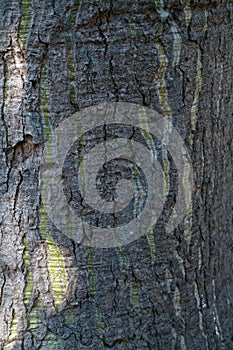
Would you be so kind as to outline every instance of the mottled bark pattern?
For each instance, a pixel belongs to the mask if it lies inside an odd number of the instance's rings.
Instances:
[[[95,1],[57,0],[1,0],[0,5],[0,102],[1,106],[0,133],[1,137],[0,164],[0,349],[124,349],[150,350],[233,349],[233,282],[232,265],[233,261],[232,202],[232,32],[233,10],[232,1],[124,0]],[[40,198],[39,169],[45,143],[55,126],[76,111],[84,107],[108,101],[125,101],[145,105],[173,119],[173,123],[185,141],[193,161],[194,175],[193,209],[184,222],[169,236],[162,227],[156,227],[153,235],[143,237],[130,245],[115,249],[95,249],[78,245],[58,231],[49,221]]]

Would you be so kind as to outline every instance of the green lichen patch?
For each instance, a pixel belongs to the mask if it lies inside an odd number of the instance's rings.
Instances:
[[[161,44],[157,41],[155,44],[157,49],[158,57],[160,62],[160,66],[157,75],[157,87],[159,96],[160,104],[164,112],[164,113],[167,117],[171,117],[171,111],[170,107],[168,103],[168,96],[166,86],[165,78],[166,70],[168,63],[167,58],[165,54],[164,49]]]
[[[126,266],[126,258],[123,252],[121,247],[119,246],[116,247],[116,248],[120,261],[121,266],[121,270],[125,270]]]
[[[22,0],[21,5],[21,20],[19,32],[20,34],[20,41],[21,41],[23,46],[23,50],[25,50],[26,46],[26,40],[28,32],[29,26],[31,19],[32,13],[31,15],[32,9],[32,1],[30,0]]]
[[[33,275],[30,262],[30,248],[27,241],[25,237],[24,236],[23,242],[25,249],[24,247],[23,260],[23,270],[26,271],[26,282],[24,290],[24,302],[27,308],[31,305],[30,304],[33,288]]]
[[[99,336],[100,335],[103,333],[104,328],[104,324],[102,318],[102,312],[101,314],[100,310],[96,310],[96,332]]]
[[[190,0],[186,0],[185,6],[184,10],[185,12],[186,26],[189,27],[191,19],[191,11]]]
[[[88,252],[89,252],[88,256],[88,260],[87,264],[89,275],[89,284],[90,288],[89,292],[91,297],[94,297],[95,295],[95,277],[93,261],[93,249],[92,247],[88,247]]]
[[[70,103],[71,105],[75,105],[76,100],[75,83],[75,76],[74,59],[73,54],[74,56],[74,49],[73,51],[74,44],[73,35],[75,28],[75,22],[79,5],[79,1],[75,0],[73,6],[71,13],[70,18],[67,25],[66,39],[67,59],[67,64],[69,73],[70,89]]]
[[[42,306],[40,301],[36,301],[33,306],[29,314],[29,321],[28,328],[30,332],[35,333],[36,329],[42,324],[43,315],[43,311]]]
[[[11,324],[10,333],[8,341],[11,342],[12,342],[17,339],[16,338],[18,333],[18,317],[16,312],[14,308],[12,312],[13,314],[12,322]]]
[[[61,251],[60,250],[55,244],[51,238],[52,237],[48,237],[47,240],[48,255],[47,264],[50,276],[51,289],[52,289],[55,305],[57,307],[64,301],[65,293],[66,293],[67,281],[67,276],[66,274],[64,258]]]
[[[47,265],[50,277],[51,287],[54,299],[55,306],[57,307],[64,301],[67,285],[67,278],[64,258],[62,252],[52,239],[48,223],[48,218],[46,210],[43,204],[40,208],[40,227],[42,234],[42,238],[47,244],[47,250],[48,254],[47,259]]]
[[[140,303],[139,299],[138,290],[135,280],[133,280],[131,284],[131,293],[132,303],[135,311],[139,312],[140,310]]]
[[[150,249],[151,257],[151,261],[153,265],[155,262],[155,252],[156,254],[154,239],[153,230],[149,231],[147,234],[147,238]]]

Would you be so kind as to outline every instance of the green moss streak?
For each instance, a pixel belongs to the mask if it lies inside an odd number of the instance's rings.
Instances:
[[[79,0],[75,0],[73,4],[72,12],[70,18],[68,26],[68,30],[69,28],[70,30],[75,23],[76,18],[77,14],[77,12],[79,5],[80,0],[79,2]]]
[[[140,199],[142,198],[143,194],[143,192],[142,192],[139,180],[139,172],[137,167],[135,166],[132,167],[133,174],[133,178],[136,185],[137,195],[138,200],[136,202],[136,206],[135,210],[136,212],[136,216],[138,216],[140,212]]]
[[[180,60],[181,46],[181,38],[178,32],[178,28],[175,22],[173,22],[173,24],[171,28],[173,35],[174,39],[173,44],[173,67],[177,66],[178,65]]]
[[[156,155],[154,149],[153,141],[152,137],[149,132],[148,122],[147,115],[143,107],[140,107],[140,111],[139,109],[140,115],[139,113],[140,118],[140,122],[142,129],[142,133],[149,148],[151,152],[151,156],[153,160]]]
[[[102,319],[102,315],[100,311],[98,309],[96,312],[96,331],[98,335],[102,334],[105,327],[104,326]]]
[[[151,152],[151,157],[152,161],[154,160],[156,156],[154,148],[152,136],[150,135],[149,130],[147,118],[147,116],[143,107],[140,110],[140,122],[142,130],[142,133]],[[156,221],[156,219],[154,218],[152,218],[151,229],[150,228],[147,234],[147,238],[150,248],[152,264],[154,264],[155,260],[155,248],[153,232],[153,227]]]
[[[63,300],[66,290],[67,279],[64,260],[62,253],[56,245],[53,240],[49,231],[48,224],[48,217],[45,206],[41,204],[40,211],[40,227],[42,234],[42,238],[46,241],[47,245],[48,255],[47,265],[50,275],[51,287],[53,294],[55,305],[59,306]],[[47,94],[47,69],[45,64],[42,68],[42,76],[41,80],[42,92],[42,108],[44,116],[45,126],[45,132],[47,144],[48,152],[50,152],[51,136],[51,129],[49,119],[49,113],[48,104],[49,102]],[[46,182],[43,187],[46,189]]]
[[[38,327],[42,324],[43,315],[42,314],[42,306],[40,301],[37,301],[33,306],[29,315],[29,325],[28,327],[31,332],[34,333]]]
[[[29,246],[25,237],[24,236],[23,243],[25,247],[23,255],[23,263],[24,261],[23,269],[26,270],[26,283],[24,291],[24,302],[27,308],[29,307],[33,289],[33,275],[30,264],[30,250]]]
[[[42,344],[40,348],[42,350],[55,350],[55,349],[59,350],[64,349],[64,347],[63,340],[56,335],[50,332],[46,335],[45,339],[42,342]]]
[[[79,5],[79,1],[75,0],[73,6],[72,12],[67,26],[66,45],[67,50],[68,64],[67,62],[69,72],[70,88],[70,105],[74,105],[76,100],[75,87],[75,72],[74,68],[73,47],[74,45],[73,40],[73,35],[75,22],[77,14],[78,7]]]
[[[42,235],[42,239],[46,241],[48,238],[49,240],[49,234],[48,236],[47,228],[48,216],[45,208],[44,205],[41,205],[39,210],[40,222],[40,228]]]
[[[48,253],[47,264],[50,276],[51,287],[53,294],[55,306],[59,306],[64,299],[66,291],[67,282],[67,278],[64,259],[62,253],[58,247],[57,247],[52,238],[48,228],[48,218],[47,213],[43,205],[40,208],[40,226],[42,234],[42,238],[46,241]]]
[[[155,262],[155,248],[154,237],[152,229],[151,231],[147,233],[147,237],[150,248],[151,258],[152,264],[156,263]]]
[[[118,253],[119,258],[120,256],[121,265],[121,269],[124,270],[126,266],[126,259],[124,254],[120,246],[117,246],[116,249]]]
[[[27,309],[29,309],[31,303],[31,299],[33,290],[33,283],[34,283],[32,270],[30,264],[30,249],[27,241],[24,237],[23,242],[23,243],[25,247],[23,255],[23,259],[24,263],[23,268],[27,270],[26,275],[26,283],[24,291],[24,302]],[[42,321],[42,311],[41,306],[39,302],[37,302],[32,308],[28,316],[29,329],[32,333],[41,325]]]
[[[135,281],[132,281],[131,288],[131,295],[134,309],[137,311],[141,310],[140,309],[140,303],[139,299],[138,292],[137,288],[136,283]]]
[[[67,38],[67,42],[68,60],[69,80],[70,82],[70,104],[73,105],[75,104],[75,80],[74,65],[73,52],[72,37],[71,33],[68,33]]]
[[[9,342],[12,342],[17,339],[16,338],[18,331],[18,318],[14,309],[13,310],[13,317],[11,325],[10,335],[9,338]]]
[[[162,107],[164,112],[167,117],[171,117],[171,110],[168,103],[168,97],[166,89],[165,76],[166,70],[168,63],[164,50],[162,46],[159,42],[155,42],[156,46],[160,63],[160,65],[157,76],[157,84],[159,96],[161,107]]]
[[[66,313],[64,317],[64,323],[71,327],[72,327],[75,321],[74,315],[72,311],[72,309],[68,309],[66,312]]]
[[[23,50],[25,50],[26,44],[26,38],[28,31],[29,26],[31,19],[31,18],[32,0],[22,0],[21,7],[21,16],[20,31],[19,29],[20,35],[20,39],[22,43],[23,47]]]
[[[55,304],[55,306],[59,306],[62,302],[64,299],[66,291],[67,281],[67,277],[66,275],[64,259],[62,253],[58,247],[55,245],[50,236],[47,240],[48,254],[48,259],[47,264],[50,276],[51,282],[51,286],[54,298]]]
[[[89,254],[88,259],[88,265],[87,263],[89,273],[90,289],[90,296],[93,297],[95,296],[95,278],[94,274],[93,257],[93,249],[92,247],[88,247]]]
[[[186,26],[189,27],[191,19],[191,11],[190,0],[186,0],[185,9],[184,8],[186,21]]]

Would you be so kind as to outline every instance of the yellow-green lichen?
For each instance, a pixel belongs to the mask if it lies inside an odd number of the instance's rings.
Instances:
[[[21,20],[19,34],[20,32],[20,39],[22,43],[23,47],[23,50],[25,50],[26,44],[26,39],[28,32],[29,25],[31,20],[31,15],[32,1],[30,0],[22,0],[21,5]]]
[[[204,11],[205,17],[205,24],[204,25],[203,32],[206,33],[208,25],[208,11],[206,10]]]
[[[46,335],[45,340],[44,338],[40,347],[41,350],[63,350],[64,348],[63,340],[60,338],[55,334],[51,332],[50,332]]]
[[[26,269],[26,282],[24,290],[24,301],[26,308],[30,311],[28,315],[28,326],[29,330],[33,333],[41,324],[42,316],[41,311],[42,313],[40,302],[37,302],[33,305],[31,311],[30,309],[32,298],[34,282],[32,270],[30,260],[30,251],[28,243],[26,239],[27,238],[23,238],[23,243],[25,247],[23,255],[24,264],[23,267],[25,271]]]
[[[167,117],[171,117],[171,111],[170,107],[168,103],[168,94],[167,94],[165,78],[166,70],[168,63],[168,61],[164,51],[164,49],[161,44],[157,41],[155,44],[157,49],[158,57],[160,64],[160,66],[157,75],[157,87],[159,96],[160,104],[164,112],[164,113]]]
[[[88,247],[88,261],[87,265],[89,274],[89,280],[90,290],[89,292],[91,297],[94,297],[95,295],[95,278],[93,262],[93,249],[92,247]]]
[[[73,312],[71,308],[69,308],[68,310],[67,308],[64,318],[64,324],[69,325],[67,326],[72,327],[75,321],[74,313]]]
[[[153,230],[150,230],[147,234],[147,239],[149,244],[151,256],[151,261],[153,265],[155,262],[155,246],[154,239]]]
[[[76,18],[79,5],[80,0],[79,2],[79,0],[74,0],[74,2],[72,8],[70,17],[68,25],[68,31],[70,31],[71,30],[75,23]]]
[[[29,316],[28,321],[29,319],[28,329],[33,333],[35,333],[36,329],[42,324],[43,315],[42,314],[42,306],[40,300],[36,301],[31,310]]]
[[[142,192],[139,180],[139,171],[137,167],[135,166],[132,167],[133,177],[134,183],[136,184],[137,198],[135,211],[136,216],[138,216],[140,213],[140,200],[143,196],[143,192]]]
[[[149,149],[151,153],[151,157],[153,163],[154,160],[156,155],[152,136],[149,131],[148,120],[147,114],[146,113],[144,107],[140,107],[139,110],[140,125],[142,130],[142,134],[144,137]]]
[[[72,9],[69,21],[67,26],[66,45],[68,61],[67,65],[68,65],[69,76],[70,86],[70,105],[74,105],[76,100],[75,85],[75,79],[74,60],[73,56],[74,52],[73,47],[74,47],[73,38],[74,28],[79,4],[79,0],[75,0]]]
[[[44,206],[41,204],[40,211],[40,227],[42,235],[43,240],[45,240],[47,244],[47,250],[48,254],[47,259],[47,265],[50,277],[50,282],[55,304],[57,307],[61,304],[64,299],[66,291],[67,283],[67,277],[65,268],[65,264],[63,255],[60,249],[56,245],[51,236],[48,226],[48,218],[47,213]]]
[[[135,311],[139,311],[140,309],[140,304],[138,292],[136,282],[133,280],[131,283],[131,295],[133,306]]]
[[[42,239],[45,240],[50,237],[49,236],[47,229],[48,216],[46,210],[45,206],[42,204],[39,209],[40,224],[40,228],[42,235]]]
[[[75,77],[74,62],[73,53],[72,34],[70,33],[68,33],[66,43],[67,47],[68,63],[69,78],[70,86],[70,104],[73,105],[74,105],[75,101]]]
[[[179,64],[181,51],[181,36],[180,36],[178,31],[178,27],[174,21],[173,24],[171,28],[172,33],[174,38],[173,43],[173,67],[177,66]]]
[[[102,315],[100,311],[98,309],[96,312],[96,333],[98,334],[102,334],[103,331],[105,327],[104,326],[103,320],[102,319]]]
[[[9,338],[8,341],[10,342],[14,342],[12,341],[16,340],[16,339],[18,332],[18,319],[17,314],[15,310],[14,308],[13,311],[13,316],[11,325]]]
[[[121,266],[121,270],[124,270],[126,266],[126,259],[124,254],[121,248],[121,246],[117,246],[116,249],[118,253],[118,255],[120,259]]]
[[[48,255],[47,260],[47,264],[50,276],[50,281],[54,299],[55,305],[57,308],[64,300],[66,291],[67,281],[64,258],[59,248],[58,248],[50,237],[47,240]]]
[[[25,237],[24,236],[23,242],[25,249],[24,247],[23,260],[23,269],[26,270],[26,282],[24,290],[24,302],[27,308],[31,305],[30,304],[33,288],[33,275],[30,263],[30,250],[29,246]]]
[[[185,12],[186,26],[189,27],[191,19],[191,11],[190,0],[186,0],[185,6],[184,10]]]

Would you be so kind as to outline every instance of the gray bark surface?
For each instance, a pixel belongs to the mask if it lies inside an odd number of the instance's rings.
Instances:
[[[232,110],[233,53],[232,36],[233,6],[231,1],[156,1],[142,0],[77,1],[1,0],[0,5],[0,101],[1,107],[0,130],[1,139],[0,156],[0,349],[114,349],[161,350],[165,349],[198,350],[233,349],[233,286],[232,173]],[[173,124],[183,138],[192,158],[194,177],[192,212],[172,234],[167,234],[162,224],[155,227],[152,239],[145,236],[122,248],[97,249],[79,245],[57,230],[47,218],[40,196],[39,170],[46,141],[56,126],[73,113],[85,107],[109,101],[124,101],[144,105],[172,118]]]

